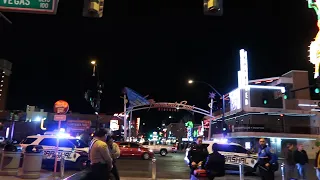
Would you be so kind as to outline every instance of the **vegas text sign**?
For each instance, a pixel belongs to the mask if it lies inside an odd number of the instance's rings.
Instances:
[[[57,9],[57,1],[59,0],[0,0],[0,11],[17,12],[34,13],[51,14],[55,14]]]

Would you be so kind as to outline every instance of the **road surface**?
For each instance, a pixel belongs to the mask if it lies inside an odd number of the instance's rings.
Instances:
[[[175,154],[168,154],[167,156],[163,157],[156,155],[156,159],[157,177],[159,179],[190,179],[189,174],[189,169],[184,162],[183,158],[185,154],[183,153],[177,153]],[[128,180],[126,179],[135,180],[142,180],[145,178],[151,178],[152,176],[151,172],[152,168],[151,160],[147,160],[127,158],[117,159],[117,166],[122,180]],[[235,171],[227,171],[226,177],[216,178],[218,180],[239,180],[239,173]],[[308,178],[306,179],[310,180],[316,180],[315,171],[312,167],[311,161],[307,171]],[[41,180],[45,180],[47,176],[49,180],[49,178],[52,172],[47,170],[43,170],[42,176]],[[245,176],[245,180],[259,180],[261,179],[253,174]],[[66,177],[75,173],[80,172],[78,171],[70,170],[66,170]],[[0,177],[1,180],[14,180],[19,178],[7,177]],[[276,180],[281,180],[281,173],[279,170],[276,174]]]

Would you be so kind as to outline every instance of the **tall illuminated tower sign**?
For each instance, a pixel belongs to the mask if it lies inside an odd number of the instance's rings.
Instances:
[[[320,32],[318,32],[314,40],[314,41],[311,42],[310,47],[310,51],[309,49],[310,55],[310,62],[315,65],[314,79],[315,77],[316,79],[319,75],[320,57]],[[308,0],[308,7],[314,9],[317,15],[317,20],[318,18],[317,25],[320,30],[320,11],[319,9],[320,5],[320,1],[318,0]]]

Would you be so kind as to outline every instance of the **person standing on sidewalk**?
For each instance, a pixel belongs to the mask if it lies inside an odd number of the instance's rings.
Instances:
[[[316,170],[316,175],[318,179],[319,180],[320,180],[320,146],[318,146],[319,149],[317,153],[316,154],[315,162],[314,163],[314,167]]]
[[[285,168],[286,178],[290,180],[294,178],[295,178],[295,172],[294,174],[296,164],[294,158],[294,148],[293,144],[289,143],[287,145],[287,151],[285,151],[284,155],[285,159],[286,169]]]
[[[264,138],[260,138],[259,141],[260,146],[258,154],[258,165],[261,179],[264,180],[274,180],[275,178],[274,173],[276,169],[277,171],[278,164],[277,160],[278,160],[277,156],[275,153],[274,149],[271,148],[266,145],[266,141]]]
[[[116,158],[117,160],[120,156],[120,149],[118,145],[119,144],[114,143],[113,139],[111,135],[108,135],[106,139],[106,140],[109,150],[110,151],[113,162],[111,163],[113,163],[113,167],[111,171],[112,175],[114,176],[115,180],[120,180],[120,177],[117,169],[116,162]]]
[[[309,161],[308,156],[306,152],[303,148],[303,145],[299,144],[301,145],[298,145],[297,149],[294,153],[294,160],[296,163],[298,174],[298,178],[301,180],[306,180],[306,165],[308,162]]]
[[[104,129],[98,129],[94,134],[94,136],[90,144],[89,149],[89,158],[91,162],[91,169],[93,178],[91,179],[100,180],[109,180],[110,176],[110,173],[113,167],[112,163],[112,159],[107,145],[106,143],[107,131]]]

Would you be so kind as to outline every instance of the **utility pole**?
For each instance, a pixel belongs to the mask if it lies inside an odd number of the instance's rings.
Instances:
[[[97,73],[97,85],[96,90],[97,88],[95,95],[93,96],[91,92],[93,91],[89,90],[85,93],[85,99],[90,103],[92,107],[95,111],[96,117],[96,121],[95,126],[97,131],[100,127],[100,124],[99,119],[100,119],[99,115],[101,107],[101,96],[103,92],[102,90],[104,86],[103,83],[101,83],[99,76],[99,74],[97,64],[95,60],[93,61],[91,61],[91,63],[93,66],[93,72],[92,76],[94,77]]]

